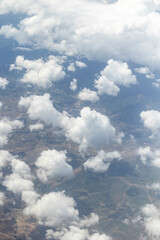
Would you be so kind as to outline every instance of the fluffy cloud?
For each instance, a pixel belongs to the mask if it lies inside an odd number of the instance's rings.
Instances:
[[[36,123],[38,124],[33,124],[29,126],[30,131],[32,132],[33,131],[42,130],[44,127],[44,125],[40,123]]]
[[[146,164],[147,160],[150,160],[153,166],[159,167],[160,169],[160,150],[158,149],[151,150],[151,148],[150,147],[146,147],[144,148],[142,147],[138,149],[138,154],[140,157],[141,161],[145,164]]]
[[[79,144],[80,144],[79,150],[82,151],[86,151],[87,148],[90,147],[106,146],[111,142],[116,142],[120,143],[123,136],[122,132],[121,134],[116,134],[116,129],[112,126],[108,117],[94,110],[92,110],[88,107],[86,107],[82,109],[80,113],[80,117],[75,118],[73,117],[63,116],[62,123],[63,126],[65,130],[65,134],[67,138]]]
[[[117,95],[120,90],[118,86],[123,86],[128,87],[132,84],[136,84],[137,82],[136,78],[128,67],[127,63],[122,62],[118,61],[113,61],[115,60],[111,59],[108,62],[108,64],[100,73],[98,80],[95,80],[95,86],[98,90],[98,94],[103,95],[101,94],[105,94],[113,96],[117,96]]]
[[[13,192],[14,193],[21,193],[24,191],[29,191],[33,190],[34,185],[32,181],[32,178],[29,166],[25,163],[24,162],[19,160],[20,159],[12,159],[11,162],[12,170],[12,174],[6,176],[3,182],[3,185],[7,187],[7,189]]]
[[[48,60],[46,61],[41,60],[43,59],[33,60],[25,60],[24,57],[20,56],[17,56],[15,64],[14,64],[11,65],[10,70],[16,69],[21,70],[25,69],[25,73],[22,78],[21,81],[25,83],[29,83],[34,84],[38,86],[46,88],[52,85],[52,82],[58,81],[64,78],[65,74],[61,65],[61,60],[53,56],[49,56]]]
[[[77,79],[74,78],[73,81],[70,82],[70,88],[73,92],[74,91],[77,89]]]
[[[71,72],[75,72],[76,70],[75,65],[76,64],[72,63],[68,66],[67,70]]]
[[[41,198],[37,200],[35,204],[27,206],[24,211],[24,213],[28,215],[32,215],[36,216],[39,221],[39,225],[40,224],[47,226],[54,227],[69,225],[79,220],[79,215],[78,210],[75,209],[76,204],[73,198],[67,196],[62,192],[52,192],[50,193],[45,195]]]
[[[97,155],[94,157],[92,157],[85,162],[84,165],[85,170],[89,170],[97,173],[102,173],[108,170],[110,164],[113,159],[118,159],[119,161],[122,157],[120,153],[116,151],[112,152],[108,152],[108,153],[102,150],[100,151],[99,151]]]
[[[160,238],[160,227],[159,229],[160,221],[160,212],[156,207],[155,205],[151,204],[147,204],[146,206],[142,208],[142,213],[144,217],[144,225],[147,232],[150,238],[150,239],[157,240]]]
[[[152,152],[150,148],[151,147],[143,147],[145,148],[141,147],[140,147],[137,152],[137,153],[140,157],[140,159],[145,165],[148,158],[151,158],[152,154]]]
[[[54,128],[55,127],[59,127],[60,125],[60,113],[56,110],[52,104],[52,102],[50,99],[50,95],[48,94],[44,94],[43,96],[31,95],[33,96],[25,97],[21,97],[20,101],[19,102],[19,106],[24,107],[28,109],[27,112],[31,120],[40,120],[47,124],[52,124]]]
[[[8,165],[8,163],[10,163],[13,158],[14,160],[14,158],[8,151],[4,150],[0,150],[0,170],[4,167]]]
[[[48,150],[41,152],[41,153],[40,157],[36,160],[35,164],[37,167],[37,175],[42,182],[45,182],[49,179],[53,179],[58,177],[62,177],[71,178],[73,175],[73,170],[71,166],[67,163],[67,160],[66,153],[61,151],[62,152],[59,152],[53,149],[54,150]]]
[[[90,234],[87,228],[88,227],[90,227],[98,223],[99,219],[99,218],[96,214],[92,213],[90,217],[85,217],[85,219],[83,219],[78,223],[75,225],[69,226],[68,228],[64,228],[60,231],[54,231],[50,229],[46,231],[46,239],[67,240],[106,240],[111,240],[111,238],[105,234],[100,234],[97,232],[93,234]]]
[[[22,121],[16,120],[12,121],[8,120],[10,119],[4,118],[1,120],[0,121],[0,147],[5,146],[3,145],[7,144],[8,140],[8,138],[12,132],[12,131],[16,129],[21,128],[24,126]]]
[[[5,88],[8,83],[7,79],[5,78],[0,77],[0,88],[5,89]]]
[[[60,232],[55,232],[52,230],[47,230],[46,239],[50,239],[63,240],[96,240],[111,240],[111,238],[105,234],[94,233],[93,235],[90,235],[87,229],[82,229],[78,227],[74,226],[70,226],[69,229],[64,229]]]
[[[28,190],[30,191],[23,191],[22,194],[22,201],[24,201],[28,207],[29,206],[30,206],[35,204],[39,197],[39,195],[34,191]]]
[[[41,48],[46,48],[70,55],[81,55],[89,58],[90,59],[96,59],[105,61],[111,58],[122,60],[128,60],[147,66],[158,68],[160,67],[160,48],[159,44],[160,30],[160,17],[159,10],[160,6],[159,1],[155,0],[136,0],[131,3],[125,0],[112,1],[94,0],[96,1],[86,0],[78,0],[74,2],[70,2],[69,0],[51,1],[38,0],[36,2],[32,0],[28,1],[24,1],[23,6],[15,0],[6,2],[6,0],[1,0],[0,5],[0,13],[3,14],[8,12],[21,13],[29,14],[21,20],[16,28],[11,25],[1,26],[0,33],[9,38],[12,37],[16,39],[20,44],[29,44]]]
[[[152,133],[151,138],[155,137],[159,137],[160,135],[160,112],[155,110],[151,110],[149,111],[145,111],[141,112],[140,116],[142,121],[143,121],[145,127],[149,129]]]
[[[91,90],[86,88],[84,88],[80,93],[79,91],[78,98],[83,101],[88,101],[95,102],[99,100],[99,97],[97,96],[97,92]]]

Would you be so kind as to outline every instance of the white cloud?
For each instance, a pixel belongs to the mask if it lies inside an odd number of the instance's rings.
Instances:
[[[78,227],[74,226],[70,226],[69,229],[65,228],[60,232],[55,232],[52,230],[47,230],[46,237],[46,239],[64,240],[97,240],[111,240],[111,238],[105,234],[93,233],[95,234],[90,235],[88,230],[86,229],[82,229]]]
[[[147,67],[142,67],[138,68],[135,68],[135,71],[138,73],[146,75],[146,74],[150,74],[151,73],[149,68]]]
[[[74,78],[70,83],[70,88],[73,92],[74,91],[77,89],[77,79]]]
[[[0,150],[0,170],[4,167],[8,165],[8,163],[10,163],[13,158],[14,160],[14,158],[8,151],[4,150]]]
[[[146,147],[144,148],[142,147],[138,149],[138,155],[140,155],[140,159],[145,165],[146,163],[147,162],[145,161],[150,160],[152,165],[157,167],[160,168],[160,150],[158,149],[151,150],[151,148],[150,147]]]
[[[119,161],[122,157],[120,153],[116,151],[112,152],[108,152],[108,153],[102,150],[100,151],[99,151],[95,157],[92,157],[87,160],[84,164],[85,171],[86,170],[90,170],[97,173],[102,173],[108,170],[109,167],[111,162],[114,159],[118,159]]]
[[[44,125],[40,123],[35,123],[37,124],[33,124],[29,126],[30,131],[32,132],[33,131],[42,130],[44,127]]]
[[[152,154],[153,154],[150,148],[151,147],[143,147],[145,148],[141,147],[140,147],[137,152],[137,153],[140,157],[140,159],[145,165],[148,158],[151,158]]]
[[[79,215],[78,210],[75,209],[76,204],[73,198],[67,196],[62,192],[52,192],[50,193],[45,195],[41,198],[37,200],[35,204],[27,206],[24,210],[24,213],[28,215],[32,215],[36,216],[40,224],[47,226],[54,227],[60,227],[71,224],[78,221],[79,219]]]
[[[35,204],[39,197],[39,195],[34,191],[29,191],[31,190],[27,191],[23,191],[22,194],[22,201],[24,201],[28,207],[29,206],[30,206]]]
[[[131,70],[128,67],[127,63],[118,61],[113,61],[115,60],[111,59],[108,62],[108,64],[100,73],[99,79],[95,80],[95,86],[98,90],[98,94],[100,95],[105,94],[113,96],[117,96],[117,95],[120,90],[118,86],[121,86],[128,87],[133,84],[135,84],[137,83],[136,76],[132,74]]]
[[[24,162],[19,160],[20,159],[12,159],[11,162],[12,170],[12,174],[6,176],[3,182],[3,185],[7,187],[7,189],[13,192],[14,193],[21,193],[24,191],[33,191],[34,183],[33,185],[32,178],[29,166],[25,163]]]
[[[12,121],[8,120],[10,119],[4,118],[1,120],[0,121],[0,147],[1,147],[8,143],[8,139],[13,130],[20,128],[22,128],[24,126],[22,121],[16,120]]]
[[[24,1],[23,6],[18,2],[14,0],[9,2],[5,0],[1,0],[0,5],[0,13],[3,14],[9,12],[29,14],[18,24],[17,28],[10,25],[3,26],[0,31],[0,33],[5,35],[7,37],[13,37],[21,44],[29,44],[41,48],[46,48],[50,50],[56,51],[70,55],[80,55],[92,59],[96,59],[105,61],[112,58],[124,61],[129,60],[145,66],[153,67],[158,69],[160,66],[160,48],[159,43],[160,31],[160,16],[159,12],[160,6],[159,1],[155,0],[136,0],[131,2],[124,0],[114,1],[113,5],[111,1],[104,1],[78,0],[74,2],[59,0],[61,1],[48,1],[40,0],[36,2],[32,0],[28,1]]]
[[[68,71],[73,72],[77,71],[76,70],[75,65],[76,64],[72,63],[68,66],[67,70],[68,68]]]
[[[99,100],[99,98],[97,94],[97,92],[91,90],[86,88],[85,88],[80,92],[79,92],[78,96],[80,100],[84,101],[88,101],[95,102]]]
[[[156,81],[152,83],[152,86],[157,87],[155,88],[160,88],[160,79],[156,79]]]
[[[5,78],[0,77],[0,88],[5,89],[5,88],[8,83],[7,79]]]
[[[0,205],[1,207],[4,203],[5,198],[5,194],[2,192],[0,192]]]
[[[140,116],[144,124],[144,126],[150,130],[151,130],[152,133],[151,138],[158,137],[160,136],[160,112],[155,110],[151,110],[147,111],[144,111],[140,113]]]
[[[107,146],[111,142],[116,142],[120,143],[122,139],[123,135],[122,133],[118,134],[116,134],[116,129],[112,126],[108,117],[94,110],[92,110],[88,107],[84,107],[80,112],[80,117],[75,118],[73,117],[69,117],[68,115],[64,116],[63,115],[62,124],[64,128],[66,137],[71,140],[79,144],[80,144],[79,149],[81,151],[86,151],[88,147],[92,147]]]
[[[92,214],[88,217],[85,217],[82,219],[81,220],[78,224],[79,227],[89,227],[94,225],[98,223],[99,221],[99,216],[97,214],[93,213],[90,213]]]
[[[59,152],[53,149],[54,150],[48,150],[41,152],[41,153],[40,157],[36,160],[35,164],[37,167],[37,175],[39,179],[43,182],[45,182],[49,180],[49,179],[53,179],[59,177],[64,177],[69,178],[73,177],[73,170],[71,166],[67,163],[67,159],[66,154],[64,151]]]
[[[156,206],[152,204],[148,204],[142,208],[142,213],[144,217],[144,224],[146,231],[147,232],[149,237],[151,238],[149,239],[158,240],[160,237],[160,227],[159,229],[160,221],[160,212],[156,207]]]
[[[43,59],[31,60],[25,60],[24,57],[20,56],[17,57],[16,60],[15,64],[12,64],[10,68],[10,70],[12,70],[16,69],[21,70],[25,69],[25,73],[22,78],[21,81],[25,83],[29,83],[34,84],[38,86],[46,88],[52,85],[52,82],[55,82],[60,80],[64,78],[65,77],[65,73],[62,68],[60,59],[57,58],[57,57],[50,55],[52,56],[49,56],[47,61],[41,60]]]
[[[93,229],[93,225],[97,224],[99,222],[99,218],[97,214],[92,213],[90,217],[86,217],[76,224],[76,226],[73,225],[68,227],[69,228],[64,228],[60,231],[54,231],[50,229],[49,228],[46,232],[46,239],[66,240],[105,240],[111,240],[111,238],[105,234],[100,234],[97,232],[93,234],[90,234],[88,229],[87,228],[92,226]]]
[[[80,61],[77,61],[76,59],[75,64],[76,66],[80,68],[86,68],[88,66],[86,64]]]
[[[43,96],[34,95],[27,97],[21,97],[20,101],[19,102],[19,106],[27,108],[27,112],[31,120],[40,120],[47,124],[52,124],[53,127],[59,127],[60,125],[60,114],[54,107],[51,100],[50,99],[50,95],[46,93],[47,94],[41,95]]]

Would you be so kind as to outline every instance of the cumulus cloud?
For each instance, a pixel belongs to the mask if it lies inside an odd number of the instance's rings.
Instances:
[[[29,206],[30,206],[35,204],[39,197],[39,196],[36,192],[32,190],[33,191],[30,190],[28,191],[22,191],[22,201],[24,201],[28,207]]]
[[[160,221],[160,212],[155,205],[151,204],[148,204],[142,208],[142,212],[144,219],[144,224],[146,231],[147,232],[149,237],[151,238],[149,239],[158,240],[160,237],[160,227],[159,229]]]
[[[77,79],[74,78],[70,83],[70,88],[73,92],[74,91],[77,89]]]
[[[145,164],[146,164],[147,160],[150,160],[152,165],[157,167],[160,168],[160,150],[158,149],[153,149],[152,151],[150,147],[146,147],[144,148],[142,147],[138,149],[138,155],[140,156],[140,160]]]
[[[86,88],[83,89],[83,90],[79,92],[78,97],[80,100],[84,101],[88,101],[95,102],[99,100],[99,98],[97,94],[97,92],[91,90]]]
[[[140,157],[140,159],[145,165],[147,160],[149,158],[151,158],[152,154],[152,152],[149,146],[147,147],[140,147],[137,152],[137,153]]]
[[[160,136],[160,112],[155,110],[150,110],[148,111],[144,111],[140,113],[141,120],[143,121],[145,127],[149,129],[152,133],[151,138],[158,137]]]
[[[69,229],[64,229],[60,232],[55,232],[52,230],[47,230],[46,239],[64,240],[97,240],[111,240],[111,238],[105,234],[93,233],[95,234],[90,235],[87,229],[82,229],[78,227],[74,226],[70,226]]]
[[[49,56],[47,61],[41,60],[43,59],[31,60],[25,60],[23,56],[19,56],[16,58],[16,62],[10,66],[10,70],[15,70],[13,69],[21,70],[25,70],[25,72],[21,80],[22,82],[27,83],[35,84],[35,85],[46,88],[52,85],[52,82],[55,82],[60,80],[64,78],[65,77],[65,73],[62,68],[60,59],[56,57],[51,55],[52,56]]]
[[[13,158],[14,160],[14,158],[8,151],[4,150],[0,150],[0,170],[4,167],[6,166],[10,163]]]
[[[16,129],[22,128],[24,126],[22,121],[17,120],[11,121],[7,118],[2,118],[4,119],[0,120],[0,147],[2,147],[6,144],[8,143],[8,139],[10,135],[12,132],[13,131]]]
[[[72,63],[68,66],[67,70],[68,68],[68,71],[73,72],[77,71],[76,70],[75,65],[76,64]]]
[[[8,83],[7,79],[5,78],[0,77],[0,88],[5,89],[5,88]]]
[[[32,132],[33,131],[42,130],[44,127],[44,125],[40,123],[35,123],[37,124],[33,124],[29,126],[30,131]]]
[[[60,114],[54,107],[51,100],[50,99],[50,95],[46,93],[47,94],[45,94],[41,96],[36,95],[32,95],[28,97],[21,97],[20,101],[19,102],[19,106],[27,108],[27,112],[31,120],[40,120],[49,125],[52,124],[53,127],[59,127],[60,125]]]
[[[80,144],[79,149],[81,151],[86,151],[87,148],[90,147],[109,146],[107,145],[111,142],[114,142],[121,143],[122,137],[123,137],[123,133],[116,134],[116,129],[112,126],[108,117],[94,110],[92,110],[88,107],[84,107],[80,112],[80,117],[75,118],[73,117],[69,117],[68,115],[64,116],[63,115],[62,124],[64,128],[66,137],[71,140],[79,144]]]
[[[99,79],[95,80],[95,86],[98,90],[98,94],[103,95],[101,94],[106,94],[112,96],[117,96],[117,95],[120,90],[118,86],[121,86],[128,87],[133,84],[135,84],[137,83],[136,76],[132,74],[131,70],[128,67],[127,63],[118,61],[113,61],[115,60],[111,59],[108,62],[108,64],[100,73]]]
[[[93,233],[95,234],[90,234],[88,229],[86,228],[89,227],[90,227],[98,223],[99,219],[99,218],[96,214],[92,213],[90,217],[85,217],[85,219],[82,219],[79,224],[78,222],[76,225],[72,225],[67,228],[64,228],[60,231],[53,231],[52,229],[48,229],[46,232],[46,239],[66,240],[105,240],[111,240],[111,238],[105,234],[100,234],[97,232]]]
[[[14,193],[21,193],[24,191],[29,191],[33,190],[34,185],[32,181],[32,177],[29,166],[24,162],[18,159],[12,159],[11,162],[12,170],[12,174],[6,176],[3,182],[3,185],[7,187],[7,189],[13,192]]]
[[[118,160],[122,159],[122,157],[120,153],[116,151],[112,152],[106,152],[102,150],[100,151],[99,151],[95,157],[92,157],[87,160],[84,164],[84,168],[85,170],[89,170],[97,173],[102,173],[108,170],[109,167],[112,160],[114,159],[118,159]]]
[[[35,164],[37,167],[37,175],[39,179],[43,182],[45,182],[50,179],[54,179],[59,177],[63,177],[70,178],[73,176],[73,170],[71,166],[67,162],[67,157],[65,152],[63,151],[61,151],[59,152],[53,149],[54,150],[48,150],[41,152],[41,153],[40,157],[36,160]]]
[[[24,2],[23,6],[14,0],[6,3],[6,0],[1,0],[0,7],[0,13],[2,14],[10,12],[19,13],[24,13],[28,15],[21,20],[17,27],[13,27],[12,25],[1,26],[0,33],[9,38],[11,37],[17,40],[21,44],[32,45],[36,47],[48,49],[69,55],[80,55],[92,59],[97,59],[102,61],[106,61],[110,58],[121,60],[129,60],[145,66],[153,67],[158,69],[160,66],[160,50],[159,41],[160,33],[159,29],[160,17],[159,10],[160,6],[159,1],[155,0],[136,0],[131,3],[125,0],[113,1],[106,1],[100,0],[95,1],[87,0],[88,1],[80,0],[71,3],[69,0],[51,1],[47,2],[43,0],[35,1],[31,0],[27,2]]]
[[[32,215],[36,216],[40,224],[47,226],[54,227],[61,227],[67,225],[69,225],[79,220],[79,215],[78,210],[75,209],[76,204],[73,198],[67,196],[62,192],[52,192],[50,193],[45,195],[38,199],[35,204],[27,206],[24,210],[24,213],[28,215]]]

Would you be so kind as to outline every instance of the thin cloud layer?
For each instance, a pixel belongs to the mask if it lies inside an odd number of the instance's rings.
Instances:
[[[43,59],[31,60],[25,60],[24,57],[20,56],[17,57],[16,60],[15,64],[12,64],[10,68],[10,70],[15,70],[13,69],[21,70],[25,70],[25,73],[21,79],[21,82],[27,83],[34,84],[40,87],[46,88],[51,86],[53,81],[54,82],[59,81],[65,77],[65,73],[61,65],[61,60],[52,55],[50,56],[49,56],[47,61],[41,60]]]

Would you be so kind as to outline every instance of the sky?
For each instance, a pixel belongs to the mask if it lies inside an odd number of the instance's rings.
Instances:
[[[24,215],[36,217],[39,224],[48,228],[45,235],[45,239],[68,240],[115,240],[106,232],[91,231],[98,222],[100,217],[94,211],[88,216],[80,216],[75,199],[62,191],[53,191],[42,195],[36,190],[35,181],[46,184],[57,179],[74,179],[76,175],[65,147],[56,149],[42,149],[34,164],[34,172],[28,161],[24,162],[20,157],[10,152],[7,148],[12,134],[23,131],[26,126],[26,119],[31,122],[27,129],[31,135],[39,131],[44,133],[49,126],[58,138],[63,135],[64,142],[76,143],[78,153],[84,161],[81,167],[85,172],[92,172],[96,174],[106,173],[113,159],[120,161],[124,158],[120,146],[125,145],[127,138],[134,143],[137,141],[134,154],[144,166],[153,166],[160,169],[160,151],[157,144],[160,139],[160,111],[157,107],[157,103],[148,105],[134,116],[146,133],[146,138],[140,145],[138,139],[119,124],[118,115],[111,116],[110,112],[114,110],[113,103],[118,99],[125,99],[127,92],[131,95],[134,91],[138,91],[141,99],[149,84],[149,91],[159,94],[160,82],[160,0],[48,0],[22,0],[0,0],[0,39],[8,44],[12,50],[6,57],[1,55],[0,82],[0,88],[4,95],[11,83],[11,77],[16,79],[16,84],[23,89],[16,97],[16,108],[20,112],[25,112],[25,119],[18,115],[11,118],[5,115],[3,97],[0,103],[0,109],[3,113],[0,119],[0,169],[1,183],[8,191],[21,196],[21,200],[25,205],[23,211]],[[158,204],[151,203],[143,206],[139,209],[139,215],[135,221],[143,226],[145,234],[140,239],[149,239],[156,240],[160,238],[160,210]],[[52,89],[60,85],[62,93],[67,86],[67,91],[74,96],[79,105],[74,104],[75,109],[71,112],[69,107],[58,106],[58,98],[52,94]],[[110,111],[103,111],[100,106],[106,98]],[[0,192],[0,205],[4,205],[6,200],[5,192]],[[160,183],[156,182],[146,188],[160,190]],[[3,171],[6,166],[10,166],[11,170],[10,174],[4,176]],[[84,81],[79,80],[86,74]],[[126,123],[130,117],[125,116]],[[88,83],[85,78],[90,78]],[[91,148],[92,154],[88,155]]]

